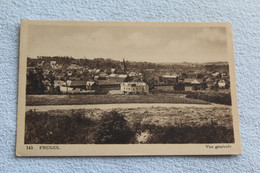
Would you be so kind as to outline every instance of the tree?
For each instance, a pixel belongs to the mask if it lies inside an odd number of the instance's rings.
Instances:
[[[133,133],[129,127],[126,120],[125,121],[124,115],[119,114],[117,111],[111,111],[103,116],[97,128],[98,129],[95,136],[96,136],[95,143],[102,144],[121,144],[130,143],[130,142],[133,137]]]
[[[154,74],[151,74],[144,71],[142,71],[143,77],[142,81],[143,79],[143,83],[144,81],[147,85],[148,83],[149,89],[153,89],[155,85],[156,82],[154,78],[155,77]]]
[[[53,92],[54,88],[54,84],[55,76],[54,76],[52,71],[50,71],[50,73],[48,75],[47,79],[50,83],[51,85],[51,89]]]
[[[204,81],[201,85],[201,90],[205,90],[207,87],[207,85]]]
[[[43,81],[43,73],[41,69],[34,68],[36,69],[32,70],[29,70],[27,74],[27,82],[26,93],[29,94],[40,94],[44,93],[45,87]]]

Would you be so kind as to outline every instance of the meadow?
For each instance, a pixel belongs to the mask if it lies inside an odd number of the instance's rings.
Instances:
[[[234,143],[231,106],[215,106],[203,108],[197,107],[165,107],[153,106],[149,108],[140,107],[136,108],[100,109],[98,108],[93,109],[61,110],[54,110],[39,112],[31,110],[26,112],[25,135],[25,144],[96,144],[134,144],[143,143],[147,144],[156,143]]]
[[[209,91],[211,92],[199,91],[194,92],[186,91],[176,91],[172,93],[156,93],[144,95],[120,95],[98,94],[94,95],[88,94],[80,94],[58,95],[26,95],[26,105],[29,106],[52,105],[74,105],[95,104],[106,104],[129,103],[159,103],[194,104],[205,104],[214,103],[228,105],[232,105],[231,96],[230,92],[219,92]]]

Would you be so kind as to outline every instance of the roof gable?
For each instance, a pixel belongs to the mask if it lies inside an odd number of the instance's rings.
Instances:
[[[185,80],[184,78],[184,83],[197,84],[201,84],[203,81],[203,79],[190,78],[186,78]]]

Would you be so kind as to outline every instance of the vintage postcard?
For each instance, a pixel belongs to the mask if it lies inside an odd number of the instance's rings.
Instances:
[[[69,21],[42,21],[22,20],[20,38],[19,81],[17,121],[17,137],[16,156],[121,156],[144,155],[225,155],[241,153],[238,112],[236,89],[232,27],[230,23],[188,23],[156,22],[91,22]]]

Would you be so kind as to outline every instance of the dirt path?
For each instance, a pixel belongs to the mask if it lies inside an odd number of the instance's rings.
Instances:
[[[139,108],[143,107],[147,108],[152,107],[167,107],[165,108],[172,107],[182,108],[189,107],[210,108],[211,107],[231,107],[226,105],[212,104],[173,104],[155,103],[157,104],[152,103],[150,104],[105,104],[87,105],[56,105],[38,106],[26,106],[26,111],[32,110],[43,111],[55,110],[59,109],[61,110],[80,109],[97,109],[95,108],[102,109],[107,109],[126,108]]]

